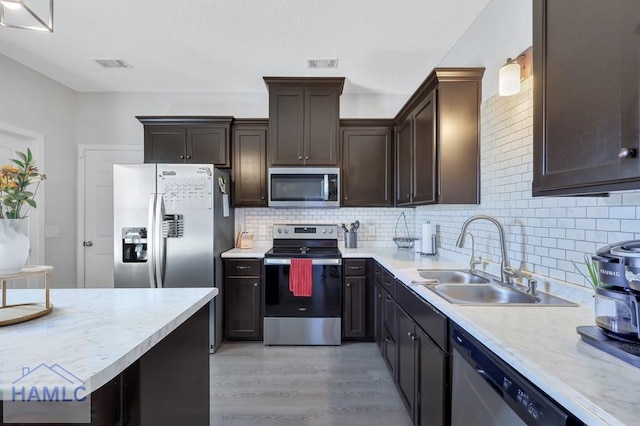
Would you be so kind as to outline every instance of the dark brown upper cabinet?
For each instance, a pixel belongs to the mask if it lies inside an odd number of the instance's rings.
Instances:
[[[159,116],[139,116],[135,117],[144,125],[144,163],[177,163],[212,164],[217,167],[226,168],[231,167],[230,158],[230,125],[233,117],[217,117]]]
[[[636,0],[619,0],[604,2],[596,0],[565,0],[561,1],[533,0],[534,105],[533,196],[590,194],[640,188],[640,84],[640,56],[637,49],[640,44],[640,3]]]
[[[263,77],[269,91],[269,164],[273,166],[335,166],[339,165],[338,148],[339,110],[339,98],[342,92],[344,78]]]
[[[429,204],[478,204],[480,200],[480,125],[481,81],[485,68],[436,68],[425,80],[396,116],[396,181],[395,204],[399,206],[409,206]]]
[[[342,160],[342,207],[393,207],[393,121],[381,119],[352,119],[350,120],[341,120],[340,133]]]
[[[235,207],[267,207],[267,177],[266,170],[267,156],[266,152],[267,148],[268,119],[235,119],[232,126],[233,152],[233,203]]]

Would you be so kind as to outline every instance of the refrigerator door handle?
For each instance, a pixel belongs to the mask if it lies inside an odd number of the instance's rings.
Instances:
[[[155,269],[156,283],[158,288],[163,288],[166,257],[165,249],[166,245],[166,238],[163,231],[163,223],[165,215],[165,211],[163,199],[164,194],[160,193],[156,195],[155,214],[156,227],[154,231],[156,232],[156,253]]]
[[[157,237],[155,231],[155,216],[156,194],[150,194],[150,197],[148,211],[148,222],[147,226],[148,232],[148,254],[149,252],[148,266],[149,284],[151,288],[156,288],[155,263],[156,259],[155,246]]]

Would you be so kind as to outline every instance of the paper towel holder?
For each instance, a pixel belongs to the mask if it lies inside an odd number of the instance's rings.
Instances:
[[[432,250],[434,250],[430,253],[422,252],[420,254],[424,256],[433,256],[437,255],[437,237],[435,233],[431,235],[432,246]]]

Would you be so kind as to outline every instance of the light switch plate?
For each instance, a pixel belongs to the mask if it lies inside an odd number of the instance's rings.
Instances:
[[[60,230],[59,226],[46,226],[45,229],[45,238],[56,238],[60,236]]]

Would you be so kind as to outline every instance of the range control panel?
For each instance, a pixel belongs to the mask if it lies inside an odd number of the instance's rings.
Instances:
[[[338,225],[328,225],[322,224],[318,225],[296,224],[277,224],[273,226],[273,239],[338,239]]]

